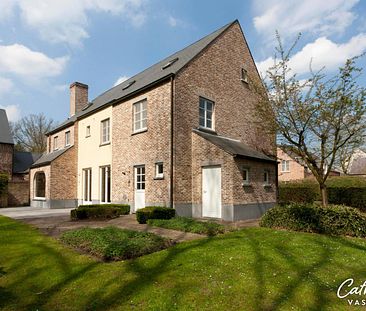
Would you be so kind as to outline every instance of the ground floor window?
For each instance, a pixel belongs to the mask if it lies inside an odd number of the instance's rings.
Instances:
[[[93,201],[92,200],[92,172],[91,168],[86,168],[88,169],[83,169],[83,193],[83,200],[89,202]]]
[[[100,183],[101,189],[101,202],[106,203],[112,202],[111,201],[111,173],[110,166],[105,166],[100,168],[101,173],[100,175],[101,179]]]
[[[35,197],[41,198],[45,198],[45,192],[46,180],[45,173],[43,172],[38,172],[35,174],[34,181],[34,187]]]
[[[144,190],[145,188],[145,166],[139,166],[135,167],[135,176],[136,186],[136,190]]]

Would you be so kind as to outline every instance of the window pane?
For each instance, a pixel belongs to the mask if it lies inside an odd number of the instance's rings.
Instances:
[[[205,127],[205,121],[204,117],[200,117],[199,120],[199,125],[203,127]]]
[[[211,120],[207,120],[206,123],[206,127],[208,128],[212,128],[212,121]]]
[[[207,119],[212,120],[212,112],[211,111],[207,111],[206,116]]]
[[[200,99],[199,106],[199,108],[204,110],[205,108],[205,101],[202,99]]]
[[[142,129],[147,127],[147,121],[145,118],[143,121],[142,119],[141,126]]]
[[[158,172],[159,174],[163,174],[163,164],[159,164],[158,167]]]
[[[212,110],[213,106],[212,102],[208,102],[207,100],[206,105],[208,111],[212,111],[213,109]]]

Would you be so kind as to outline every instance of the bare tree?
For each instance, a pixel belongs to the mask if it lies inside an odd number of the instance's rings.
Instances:
[[[24,117],[18,121],[12,124],[12,131],[15,142],[15,149],[22,151],[28,151],[33,152],[42,153],[46,151],[47,143],[45,134],[49,131],[55,126],[55,122],[51,119],[47,119],[47,117],[42,113],[40,114],[33,114]]]
[[[313,72],[310,65],[311,77],[305,80],[299,80],[290,67],[290,56],[300,37],[295,42],[288,51],[284,49],[279,35],[277,33],[278,45],[274,64],[267,72],[267,76],[264,80],[266,92],[259,92],[261,102],[258,111],[262,120],[268,120],[266,127],[273,133],[277,134],[278,143],[291,152],[302,158],[315,177],[319,185],[322,197],[322,203],[325,207],[328,203],[327,192],[325,183],[339,153],[345,146],[365,137],[366,123],[363,121],[366,113],[366,89],[359,85],[357,81],[362,69],[356,66],[357,57],[347,60],[344,66],[339,69],[338,73],[331,77],[324,74],[324,69],[317,72]],[[269,115],[273,115],[273,119],[269,120]],[[260,91],[261,87],[253,86]]]

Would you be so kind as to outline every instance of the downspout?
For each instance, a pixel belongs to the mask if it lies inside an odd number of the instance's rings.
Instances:
[[[172,76],[170,80],[171,86],[171,115],[170,114],[171,119],[170,140],[170,207],[174,209],[174,201],[173,197],[174,191],[173,186],[174,188],[174,181],[173,183],[174,173],[173,174],[174,166],[174,162],[173,164],[174,158],[174,154],[173,156],[174,150],[174,76]]]

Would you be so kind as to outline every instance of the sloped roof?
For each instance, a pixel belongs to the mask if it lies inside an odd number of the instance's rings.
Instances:
[[[33,163],[37,161],[41,156],[42,155],[38,153],[24,152],[16,152],[18,151],[14,152],[13,167],[13,173],[26,173]]]
[[[366,158],[364,157],[358,157],[352,160],[350,167],[348,174],[353,175],[365,175],[366,173]]]
[[[50,153],[44,154],[31,166],[32,168],[46,165],[50,164],[50,163],[68,150],[74,146],[68,146],[68,147],[54,151]]]
[[[192,131],[225,151],[233,156],[240,156],[253,159],[264,161],[276,162],[276,159],[270,157],[246,145],[238,140],[236,140],[226,137],[208,133],[195,129]]]
[[[131,95],[146,88],[153,84],[177,73],[226,30],[238,20],[235,21],[228,24],[181,50],[169,56],[118,85],[108,90],[97,97],[84,110],[77,113],[59,125],[59,126],[48,133],[51,134],[61,129],[74,123],[78,119],[89,114],[94,111]],[[173,63],[165,68],[164,68],[169,62]],[[130,83],[131,85],[127,87]]]
[[[6,112],[4,109],[0,109],[0,143],[7,144],[14,144],[13,139],[10,128]]]

